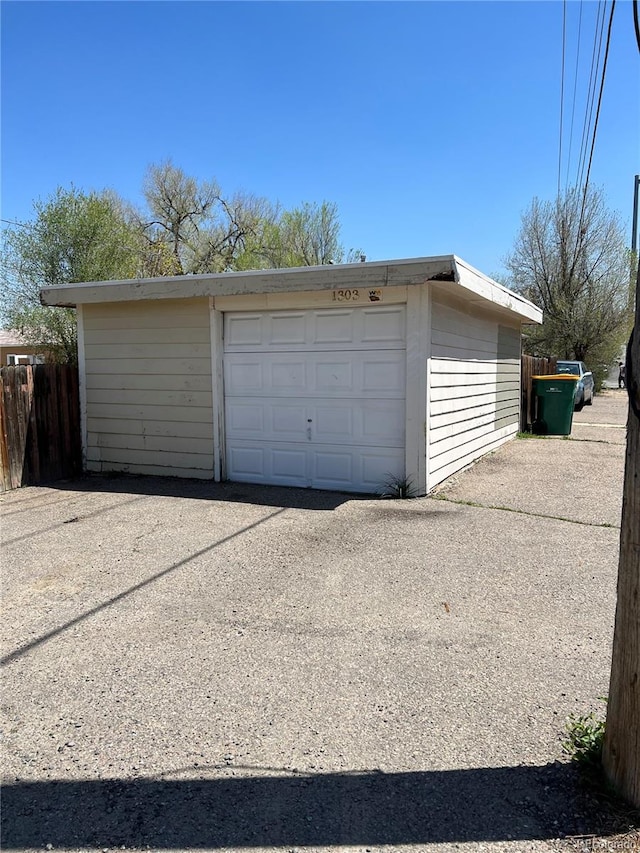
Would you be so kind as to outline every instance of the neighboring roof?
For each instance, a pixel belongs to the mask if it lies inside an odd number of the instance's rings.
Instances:
[[[355,288],[377,288],[389,286],[416,285],[429,281],[439,281],[449,289],[463,291],[466,298],[478,303],[490,302],[496,307],[517,315],[525,322],[542,323],[542,312],[534,304],[486,276],[454,255],[422,258],[238,272],[85,283],[44,288],[41,292],[41,301],[45,305],[74,307],[79,304],[228,295],[251,295],[278,292],[295,292]]]
[[[0,329],[0,346],[4,347],[13,346],[25,347],[29,345],[22,335],[18,332],[14,330],[10,330]]]

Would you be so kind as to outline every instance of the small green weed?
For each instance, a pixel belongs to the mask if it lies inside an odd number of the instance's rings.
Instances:
[[[411,478],[403,478],[390,476],[384,485],[381,497],[389,499],[409,499],[417,496],[417,490]]]
[[[526,439],[549,440],[559,439],[566,440],[573,440],[570,435],[563,435],[561,436],[553,434],[552,435],[532,432],[519,432],[515,435],[517,439]]]
[[[572,760],[584,766],[594,768],[600,766],[605,728],[605,719],[591,712],[585,715],[570,714],[567,720],[566,729],[567,737],[562,743],[563,750],[567,753]],[[603,701],[607,702],[605,697],[599,697]]]

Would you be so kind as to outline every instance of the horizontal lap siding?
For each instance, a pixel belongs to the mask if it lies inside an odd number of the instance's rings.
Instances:
[[[87,468],[91,471],[127,471],[133,473],[209,478],[213,476],[213,423],[209,309],[207,299],[189,299],[88,305],[83,308],[85,350],[87,447]]]
[[[520,328],[502,326],[490,316],[457,304],[434,299],[432,306],[432,326],[429,405],[428,419],[429,453],[429,489],[514,435],[518,430],[520,389]]]

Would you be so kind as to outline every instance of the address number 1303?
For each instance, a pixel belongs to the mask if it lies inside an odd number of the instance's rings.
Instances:
[[[359,299],[360,295],[359,289],[347,289],[345,290],[336,290],[332,291],[332,301],[336,301],[340,302],[347,301],[354,301]]]

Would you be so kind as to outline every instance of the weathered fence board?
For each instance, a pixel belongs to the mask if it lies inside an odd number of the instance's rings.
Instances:
[[[5,490],[76,476],[81,473],[81,439],[77,367],[70,365],[27,365],[1,368],[2,387],[0,395],[0,489]]]
[[[536,375],[553,375],[556,371],[557,360],[555,357],[545,358],[522,355],[521,360],[521,421],[520,428],[522,432],[531,431],[531,427],[535,419],[535,400],[532,387],[532,377]]]

